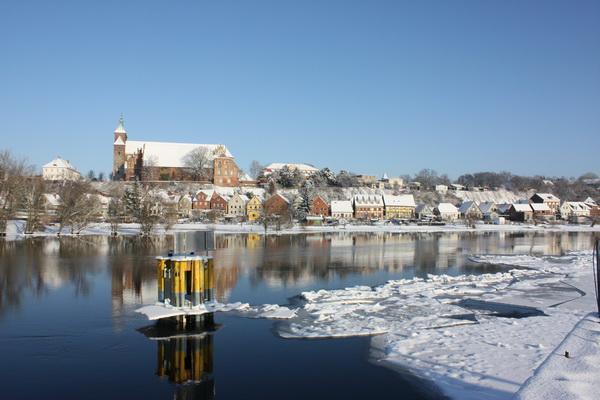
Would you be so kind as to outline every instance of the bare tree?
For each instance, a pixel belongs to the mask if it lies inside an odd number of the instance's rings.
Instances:
[[[145,236],[149,236],[152,232],[155,226],[159,220],[159,216],[156,212],[155,207],[158,201],[158,200],[146,187],[142,196],[139,208],[137,215],[137,221],[140,225],[140,231],[141,235]]]
[[[61,233],[64,227],[69,226],[71,233],[79,233],[92,222],[97,218],[100,212],[100,202],[97,196],[91,193],[91,188],[87,182],[77,181],[69,181],[63,183],[58,192],[60,199],[60,203],[57,210],[57,216],[59,224],[59,233]]]
[[[30,180],[28,185],[24,188],[21,199],[21,206],[26,215],[27,220],[25,227],[25,234],[31,234],[41,227],[42,223],[41,220],[44,214],[45,202],[46,201],[44,196],[45,190],[45,181],[39,178],[34,178]]]
[[[210,163],[211,159],[209,150],[204,147],[199,147],[186,154],[183,158],[183,162],[184,166],[192,178],[192,179],[197,181],[206,179],[208,175],[208,171],[210,168]]]
[[[165,232],[171,229],[177,222],[178,218],[177,203],[164,203],[162,209],[161,222],[162,222]]]
[[[257,179],[261,174],[264,168],[264,166],[258,161],[257,160],[253,160],[250,165],[249,171],[250,175],[253,179]]]
[[[25,176],[29,175],[31,171],[31,167],[27,165],[25,160],[14,158],[9,151],[2,151],[0,154],[0,234],[5,235],[8,221],[13,218],[18,206],[20,198],[26,184]]]
[[[124,217],[125,209],[123,200],[117,197],[113,197],[109,202],[107,216],[107,220],[110,226],[112,236],[116,236],[118,233],[118,229],[120,224]]]

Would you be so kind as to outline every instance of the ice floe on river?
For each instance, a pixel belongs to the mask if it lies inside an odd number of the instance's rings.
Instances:
[[[236,313],[242,316],[253,318],[284,319],[293,318],[296,314],[296,310],[274,304],[268,304],[257,306],[251,306],[247,303],[236,302],[227,304],[216,302],[208,302],[197,306],[185,307],[174,307],[161,303],[157,303],[153,305],[146,305],[134,311],[147,316],[146,317],[150,320],[179,316],[187,316],[200,315],[208,313],[223,312],[227,312]]]
[[[580,319],[593,309],[595,298],[585,295],[591,291],[591,252],[578,252],[559,257],[513,256],[472,256],[472,262],[507,265],[512,267],[503,273],[462,276],[431,275],[426,279],[395,280],[376,287],[360,286],[337,290],[322,290],[301,293],[301,305],[295,317],[278,324],[278,333],[285,338],[321,338],[372,335],[372,358],[394,368],[431,380],[448,396],[461,399],[510,398]]]

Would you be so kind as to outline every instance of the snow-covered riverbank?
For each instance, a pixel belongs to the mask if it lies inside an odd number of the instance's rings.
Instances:
[[[553,225],[511,224],[504,225],[478,224],[474,229],[460,223],[436,226],[422,225],[396,225],[390,224],[372,225],[320,226],[311,227],[296,225],[292,227],[278,230],[271,226],[267,231],[267,235],[277,235],[311,233],[358,232],[420,233],[493,232],[600,232],[600,226],[559,224]],[[252,233],[264,235],[265,231],[262,225],[256,224],[216,224],[187,223],[183,224],[177,224],[167,231],[160,227],[155,229],[154,234],[161,235],[177,232],[211,229],[220,234]],[[28,235],[23,234],[23,221],[10,221],[7,231],[7,239],[12,240],[33,237],[56,236],[58,232],[57,226],[49,226],[43,231]],[[90,235],[110,235],[110,226],[106,223],[99,223],[88,226],[75,236]],[[126,236],[139,235],[140,229],[138,224],[120,224],[118,234]],[[70,231],[64,228],[62,235],[70,235]]]
[[[583,316],[594,310],[595,302],[591,271],[591,252],[579,252],[559,257],[503,256],[475,256],[472,261],[524,267],[502,273],[455,277],[433,276],[425,280],[419,279],[392,281],[378,287],[356,287],[339,290],[324,290],[302,293],[304,303],[293,319],[279,324],[278,331],[281,336],[291,338],[317,338],[362,335],[377,335],[372,338],[372,359],[392,368],[411,373],[434,382],[448,397],[464,399],[509,399],[559,344]]]

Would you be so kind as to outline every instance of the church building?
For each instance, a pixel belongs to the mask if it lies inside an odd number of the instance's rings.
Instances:
[[[122,115],[114,132],[113,159],[113,180],[166,181],[192,181],[209,182],[219,186],[236,187],[239,183],[239,170],[232,155],[223,144],[195,144],[128,140],[128,137]]]

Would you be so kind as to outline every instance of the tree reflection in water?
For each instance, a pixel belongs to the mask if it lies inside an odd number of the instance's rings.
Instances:
[[[593,234],[585,233],[406,233],[352,233],[348,232],[287,235],[229,234],[216,236],[215,265],[216,299],[223,302],[227,301],[242,275],[246,275],[251,285],[266,284],[274,287],[297,286],[327,286],[327,282],[353,275],[364,275],[384,272],[404,277],[420,276],[425,277],[430,273],[447,273],[452,274],[485,272],[467,262],[469,254],[560,254],[572,250],[586,250],[592,247]],[[42,238],[0,242],[0,317],[10,310],[18,310],[26,297],[42,298],[51,290],[71,287],[75,297],[87,297],[93,289],[97,277],[107,273],[110,279],[113,322],[118,329],[121,318],[139,304],[155,302],[156,298],[155,256],[162,254],[173,246],[172,236],[158,236],[154,238],[85,236],[81,237]]]

